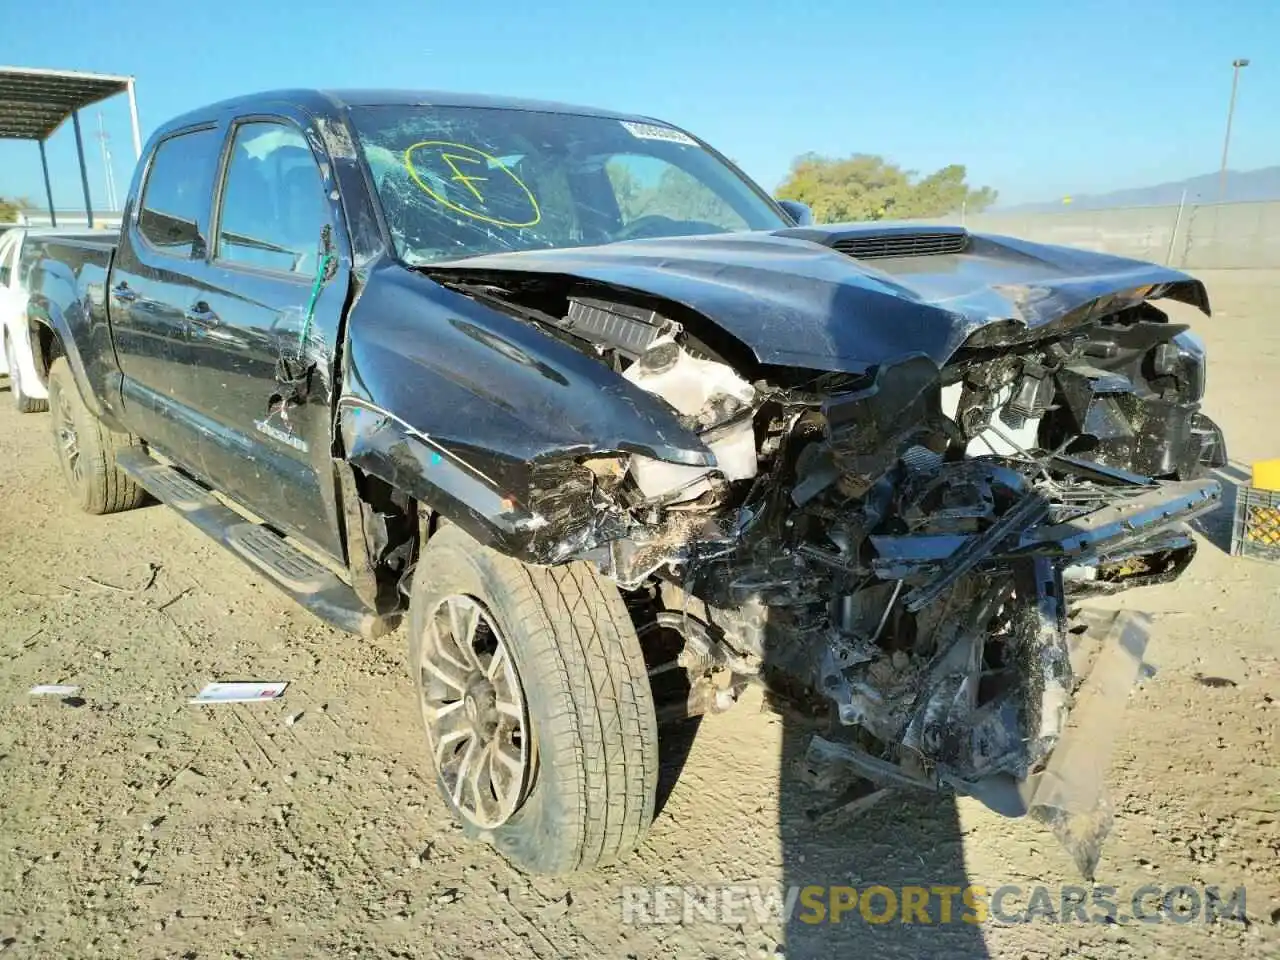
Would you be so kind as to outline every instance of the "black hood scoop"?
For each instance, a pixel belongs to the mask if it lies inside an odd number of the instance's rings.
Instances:
[[[831,245],[836,251],[861,260],[962,254],[968,246],[968,237],[964,234],[932,232],[862,236],[835,240]]]
[[[785,231],[788,236],[799,236],[829,247],[841,253],[859,260],[867,260],[948,255],[957,255],[967,252],[970,246],[970,236],[963,227],[907,224],[879,222],[867,222],[834,227],[816,227]]]

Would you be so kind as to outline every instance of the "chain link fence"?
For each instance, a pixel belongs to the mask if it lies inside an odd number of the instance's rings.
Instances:
[[[1280,268],[1280,201],[1198,204],[1028,213],[988,213],[968,215],[964,224],[974,232],[1010,235],[1040,242],[1068,245],[1191,269],[1238,268]]]

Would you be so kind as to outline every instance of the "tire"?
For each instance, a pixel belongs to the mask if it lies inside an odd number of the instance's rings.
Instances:
[[[136,508],[145,500],[145,491],[116,466],[116,455],[119,451],[142,449],[141,441],[129,434],[111,432],[94,416],[84,403],[65,358],[59,357],[51,364],[49,376],[49,398],[53,438],[63,473],[73,497],[82,510],[91,514],[108,514]]]
[[[658,773],[657,721],[644,658],[626,606],[616,588],[583,562],[549,568],[524,565],[474,541],[458,528],[448,525],[431,538],[416,568],[409,613],[411,667],[439,788],[469,837],[488,841],[517,868],[534,874],[562,874],[609,864],[630,852],[644,837],[653,819]],[[470,603],[482,619],[472,649],[502,644],[513,667],[511,700],[522,699],[519,712],[526,720],[517,742],[527,761],[520,801],[504,822],[486,822],[465,809],[471,790],[463,788],[461,805],[452,793],[462,778],[450,778],[445,767],[458,763],[459,746],[437,750],[446,735],[432,725],[432,704],[456,695],[426,666],[441,632],[428,633],[429,624],[449,622],[447,614]],[[491,770],[489,799],[498,796],[499,779]],[[433,661],[452,670],[452,663],[436,655]],[[489,655],[489,669],[497,657],[496,649]]]
[[[5,332],[3,346],[8,370],[10,393],[17,410],[21,413],[30,413],[45,412],[50,408],[47,400],[32,398],[23,391],[19,365],[14,346],[7,332]]]

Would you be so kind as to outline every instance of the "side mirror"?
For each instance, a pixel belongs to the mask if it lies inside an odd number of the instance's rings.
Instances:
[[[777,202],[794,222],[798,226],[808,226],[813,224],[813,216],[811,208],[802,202],[790,200],[777,200]]]

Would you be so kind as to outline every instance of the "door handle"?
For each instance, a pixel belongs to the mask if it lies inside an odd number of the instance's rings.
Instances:
[[[199,301],[186,310],[184,316],[187,320],[195,324],[208,327],[218,325],[220,321],[217,315],[205,301]]]
[[[127,283],[122,281],[113,288],[111,292],[114,299],[126,303],[132,302],[138,300],[138,294],[128,287]]]

